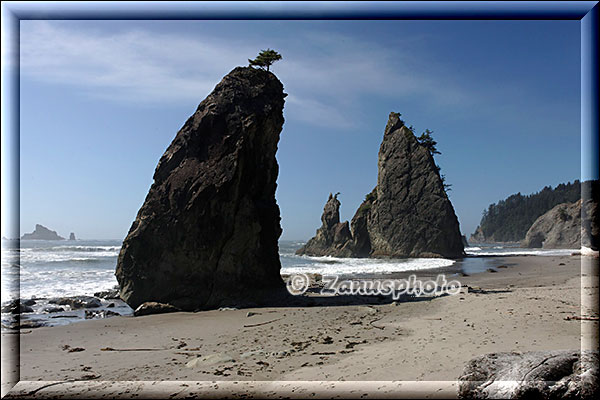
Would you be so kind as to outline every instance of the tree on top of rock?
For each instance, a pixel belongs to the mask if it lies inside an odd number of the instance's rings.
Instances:
[[[432,155],[437,154],[441,154],[437,149],[436,147],[437,143],[433,138],[431,135],[433,131],[426,129],[417,139],[421,145],[422,145],[427,148]]]
[[[261,68],[266,69],[266,71],[269,71],[269,67],[275,62],[282,59],[282,57],[277,51],[270,49],[262,50],[259,54],[254,60],[248,59],[250,66],[257,66]]]

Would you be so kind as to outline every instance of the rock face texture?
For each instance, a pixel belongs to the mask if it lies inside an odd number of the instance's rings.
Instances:
[[[353,218],[351,235],[346,244],[337,243],[331,247],[315,246],[306,246],[298,251],[298,254],[316,255],[334,255],[344,257],[463,257],[464,248],[457,218],[452,205],[446,194],[439,170],[428,148],[421,144],[397,113],[391,113],[384,134],[379,153],[377,186],[366,197]],[[326,244],[320,237],[318,231],[313,243]]]
[[[595,399],[598,391],[598,352],[562,351],[540,351],[521,353],[492,353],[474,358],[468,363],[459,379],[459,388],[458,397],[464,399]]]
[[[281,268],[278,251],[278,239],[281,233],[279,208],[275,199],[278,165],[275,157],[283,121],[284,92],[282,84],[272,73],[247,67],[238,67],[225,76],[184,125],[161,158],[154,174],[154,182],[124,242],[118,258],[116,276],[120,286],[120,296],[134,309],[146,302],[156,302],[173,306],[183,310],[204,309],[244,304],[256,304],[285,288],[279,272]]]
[[[21,238],[21,240],[64,240],[64,238],[58,235],[56,231],[53,231],[39,224],[36,224],[35,229],[32,233],[24,234]]]
[[[533,248],[556,249],[556,248],[579,249],[581,246],[581,210],[582,200],[574,203],[564,203],[556,206],[538,218],[531,226],[526,235],[523,245],[524,247]]]

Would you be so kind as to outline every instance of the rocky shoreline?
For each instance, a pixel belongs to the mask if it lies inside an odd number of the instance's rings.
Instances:
[[[325,381],[333,383],[342,379],[350,381],[456,381],[463,373],[467,374],[470,360],[488,353],[546,351],[579,349],[587,339],[583,326],[597,324],[593,321],[580,321],[581,280],[580,276],[582,256],[558,256],[554,257],[511,257],[508,263],[490,260],[497,273],[483,273],[459,278],[464,287],[460,294],[433,297],[395,303],[374,298],[367,302],[348,301],[326,302],[310,293],[301,296],[313,302],[279,307],[229,308],[191,313],[179,312],[131,318],[115,317],[103,320],[91,320],[71,330],[68,326],[27,330],[21,337],[21,381],[61,381],[61,385],[43,390],[45,394],[79,395],[111,393],[115,381]],[[446,396],[459,396],[457,384],[446,388]],[[38,386],[17,387],[15,393],[28,394]],[[477,389],[477,380],[464,376],[465,385]],[[79,385],[71,382],[87,377],[91,379]],[[424,271],[419,277],[431,276],[437,271]],[[597,266],[586,273],[597,277]],[[142,393],[140,387],[131,389],[131,393]],[[56,367],[56,359],[61,359],[61,368]],[[107,386],[97,386],[101,382],[112,382]],[[171,392],[161,392],[162,397],[168,397]],[[584,314],[592,317],[593,309]]]
[[[2,315],[2,331],[9,331],[58,326],[87,320],[108,318],[118,316],[127,316],[133,314],[133,310],[123,301],[118,297],[118,288],[105,291],[97,292],[92,296],[73,296],[46,298],[15,299],[3,304],[1,309]]]

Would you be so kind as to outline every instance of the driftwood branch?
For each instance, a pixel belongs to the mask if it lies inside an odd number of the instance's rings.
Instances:
[[[165,350],[167,349],[147,348],[137,348],[121,349],[117,349],[109,347],[99,349],[102,351],[160,351]]]
[[[271,320],[266,322],[254,324],[250,324],[244,325],[245,328],[252,327],[254,327],[268,324],[274,322],[278,321],[279,320],[283,318],[276,318],[278,319]]]
[[[61,384],[72,383],[80,381],[84,381],[97,379],[101,377],[100,375],[92,375],[87,377],[83,377],[80,379],[72,379],[58,382],[54,382],[49,384],[44,385],[28,393],[27,396],[31,396],[40,391],[46,388],[57,385]]]
[[[599,317],[588,317],[572,316],[568,316],[563,319],[568,320],[577,320],[594,321],[599,321]]]
[[[371,321],[369,323],[372,327],[382,330],[386,329],[385,328],[385,327],[374,325],[373,323],[378,321],[384,318],[383,317],[383,316],[379,318]]]

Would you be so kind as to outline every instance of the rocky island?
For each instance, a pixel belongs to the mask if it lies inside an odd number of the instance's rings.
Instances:
[[[21,236],[21,240],[64,240],[66,239],[58,235],[56,231],[53,231],[39,224],[36,224],[35,229],[32,233],[27,233]]]
[[[458,220],[446,192],[437,166],[429,149],[417,140],[414,134],[400,118],[400,114],[392,112],[387,123],[379,153],[377,186],[365,198],[352,219],[350,229],[347,222],[339,223],[339,200],[330,194],[321,219],[323,224],[312,239],[295,253],[301,255],[349,257],[441,257],[457,258],[464,256],[464,247]]]
[[[257,304],[285,289],[280,273],[281,266],[278,251],[278,240],[281,233],[279,208],[275,199],[278,165],[275,157],[283,124],[284,93],[282,84],[272,72],[248,67],[237,67],[226,75],[183,126],[160,160],[154,174],[154,182],[122,246],[117,263],[116,276],[120,286],[120,296],[134,309],[146,302],[154,302],[184,310],[193,310],[245,304]]]

